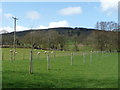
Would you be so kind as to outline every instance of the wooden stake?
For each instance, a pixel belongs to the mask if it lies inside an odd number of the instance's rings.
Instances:
[[[71,65],[73,65],[73,53],[71,53]]]
[[[13,53],[11,51],[10,56],[11,58],[10,59],[12,62],[12,55]]]
[[[83,52],[83,63],[85,63],[85,54]]]
[[[33,59],[32,54],[32,49],[30,52],[30,62],[29,69],[29,73],[32,74],[33,72],[33,66],[32,57]]]
[[[14,51],[10,50],[10,61],[12,61],[12,58],[13,52]]]
[[[47,54],[47,70],[50,70],[50,61],[49,54]]]
[[[13,60],[15,60],[15,50],[13,50]]]

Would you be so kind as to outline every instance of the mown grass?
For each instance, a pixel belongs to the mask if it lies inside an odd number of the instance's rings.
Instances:
[[[93,53],[92,55],[92,59],[90,62],[90,54],[88,53],[85,54],[85,61],[82,60],[84,60],[82,55],[81,52],[74,52],[73,60],[73,64],[71,67],[70,62],[70,52],[64,52],[56,51],[56,56],[55,58],[53,54],[50,54],[51,65],[51,69],[49,70],[47,70],[47,63],[46,56],[43,52],[45,51],[41,51],[41,54],[39,58],[37,54],[38,50],[34,50],[33,65],[33,74],[29,74],[29,49],[17,49],[18,52],[16,56],[16,60],[14,61],[10,61],[9,58],[9,49],[3,49],[4,57],[2,62],[3,70],[3,88],[117,88],[118,86],[118,54],[116,53],[102,53],[104,54],[98,53]],[[26,53],[26,58],[23,59],[22,52]],[[28,56],[27,54],[28,52]]]

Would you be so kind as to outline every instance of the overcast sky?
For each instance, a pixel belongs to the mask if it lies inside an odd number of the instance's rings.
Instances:
[[[13,21],[12,16],[15,16],[20,19],[17,22],[17,31],[20,31],[30,29],[41,29],[57,27],[78,27],[91,28],[95,28],[95,25],[97,21],[113,21],[118,22],[118,12],[117,1],[119,0],[101,0],[98,2],[4,2],[3,1],[2,6],[0,9],[0,14],[2,17],[2,25],[0,28],[0,30],[6,30],[9,32],[13,31]],[[109,1],[110,2],[105,2],[105,1]]]

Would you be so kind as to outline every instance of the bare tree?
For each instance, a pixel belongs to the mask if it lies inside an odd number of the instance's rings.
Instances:
[[[100,21],[102,22],[97,22],[95,28],[99,29],[100,30],[104,30],[111,31],[118,30],[118,25],[119,27],[118,23],[111,21],[105,22],[107,21]]]

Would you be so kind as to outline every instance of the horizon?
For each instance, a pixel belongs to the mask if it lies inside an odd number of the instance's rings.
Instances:
[[[5,30],[9,32],[13,32],[13,21],[12,16],[15,16],[20,19],[17,22],[16,30],[19,31],[34,29],[44,29],[60,27],[70,27],[74,28],[77,27],[84,28],[88,28],[95,29],[95,25],[97,22],[98,21],[112,21],[117,22],[118,20],[118,14],[116,2],[111,2],[113,3],[107,2],[105,2],[101,0],[98,2],[59,2],[18,2],[3,2],[2,4],[2,8],[0,8],[0,14],[2,17],[2,27],[0,27],[0,31]]]
[[[35,31],[40,30],[53,29],[58,28],[72,28],[73,29],[78,28],[91,29],[96,29],[94,28],[90,28],[78,27],[73,27],[75,28],[71,27],[55,27],[51,28],[47,28],[45,29],[46,28],[42,29],[36,29],[32,28],[34,29],[30,29],[18,31],[15,32],[21,32],[26,31],[35,30],[37,30]],[[1,30],[0,33],[1,34],[14,33],[14,32],[15,31],[9,32],[6,30]],[[98,28],[97,30],[99,30]]]

